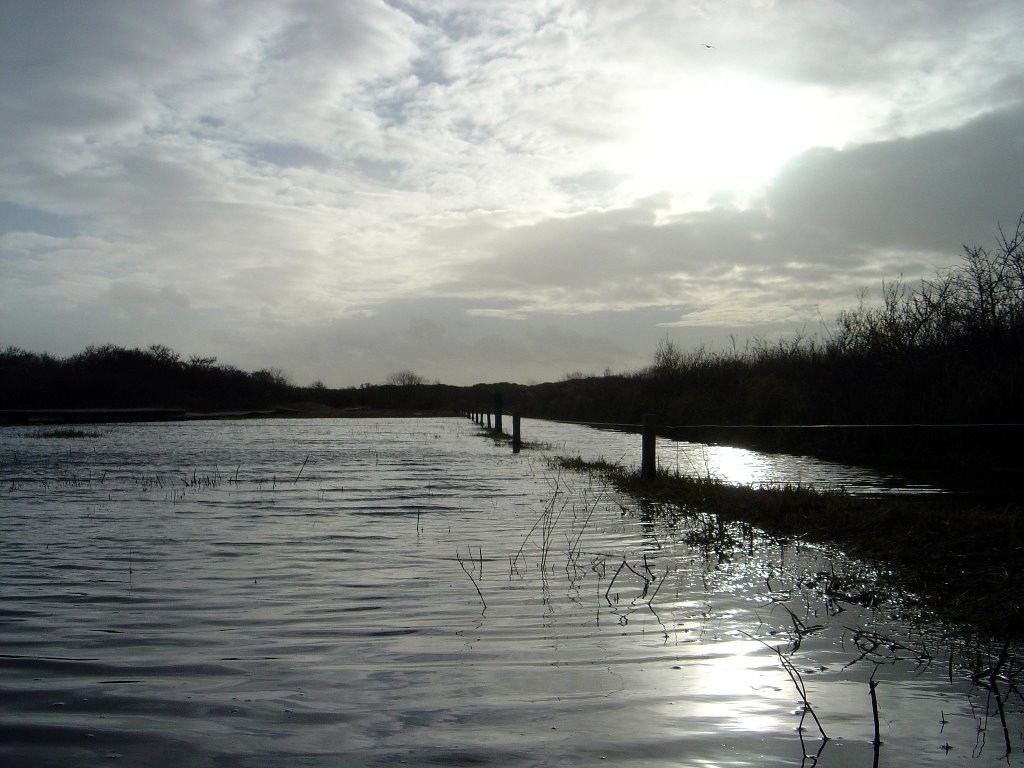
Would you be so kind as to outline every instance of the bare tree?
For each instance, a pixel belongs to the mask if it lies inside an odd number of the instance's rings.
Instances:
[[[388,385],[401,386],[408,386],[421,385],[426,383],[426,379],[408,368],[389,373],[384,382]]]

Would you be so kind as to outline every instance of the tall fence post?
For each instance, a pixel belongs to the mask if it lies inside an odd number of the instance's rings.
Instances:
[[[644,414],[642,424],[642,442],[641,477],[645,480],[653,480],[656,475],[656,435],[657,419],[654,414]]]
[[[486,416],[487,431],[488,430],[492,430],[492,416],[490,412],[488,412]]]
[[[513,430],[512,437],[512,450],[515,455],[521,451],[521,419],[519,414],[515,413],[512,417]]]
[[[494,395],[494,403],[495,423],[494,430],[499,434],[503,432],[502,418],[503,402],[502,396],[500,392],[496,392]]]

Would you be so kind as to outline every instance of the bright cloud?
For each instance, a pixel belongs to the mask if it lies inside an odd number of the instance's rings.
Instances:
[[[90,343],[163,344],[248,367],[282,366],[297,380],[353,385],[408,366],[445,381],[554,378],[568,370],[624,369],[642,364],[666,330],[684,344],[812,328],[885,278],[920,275],[954,261],[961,242],[987,242],[1024,208],[1024,57],[1015,41],[1024,10],[1006,2],[723,2],[535,0],[393,0],[114,3],[86,0],[65,4],[7,3],[0,39],[0,343],[66,355]]]

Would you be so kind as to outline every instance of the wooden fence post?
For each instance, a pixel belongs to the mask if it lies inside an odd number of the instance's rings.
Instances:
[[[519,414],[515,413],[512,417],[513,430],[512,437],[512,450],[514,454],[520,453],[521,447],[521,419]]]
[[[641,476],[644,480],[653,480],[656,475],[656,432],[657,420],[655,414],[644,414],[642,425],[642,443]]]
[[[494,395],[494,402],[495,424],[494,430],[499,434],[503,432],[502,416],[503,402],[501,392],[496,392]]]

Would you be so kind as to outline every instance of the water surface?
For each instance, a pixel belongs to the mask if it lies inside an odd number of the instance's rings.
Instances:
[[[711,517],[674,521],[646,510],[590,478],[553,469],[540,449],[514,455],[463,419],[281,420],[95,426],[96,437],[77,440],[39,438],[31,427],[0,428],[0,763],[15,765],[412,765],[866,765],[875,758],[868,680],[878,681],[882,765],[1022,765],[1020,693],[1008,694],[1013,660],[999,664],[1002,649],[950,639],[904,596],[889,593],[877,568],[816,547],[772,541],[743,526],[721,527]],[[559,453],[638,462],[638,436],[528,420],[523,434]],[[686,454],[721,476],[732,461],[744,482],[781,481],[781,460],[695,447]],[[800,482],[879,488],[894,480],[800,459]],[[807,710],[799,686],[829,738],[825,743]],[[674,446],[659,446],[663,462],[674,459]]]

